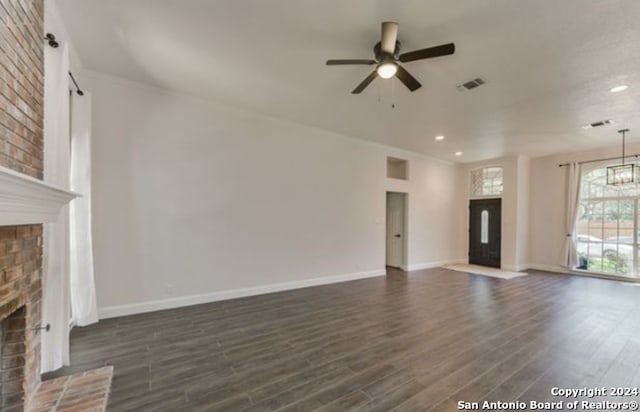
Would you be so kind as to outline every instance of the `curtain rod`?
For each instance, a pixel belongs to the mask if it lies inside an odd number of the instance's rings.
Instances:
[[[69,71],[69,75],[76,88],[76,92],[79,96],[83,96],[84,94],[84,93],[80,88],[73,75],[71,71]]]
[[[58,48],[59,47],[59,43],[56,39],[55,35],[51,33],[47,33],[45,37],[44,36],[44,40],[46,40],[50,47],[54,48]],[[68,72],[68,73],[76,89],[77,96],[78,95],[83,97],[84,93],[81,89],[71,71]]]
[[[616,157],[603,158],[584,161],[576,162],[579,164],[585,164],[598,162],[603,161],[613,160],[617,159],[621,159],[621,157],[619,156],[614,156]],[[640,154],[635,154],[633,155],[628,155],[624,157],[626,158],[636,158],[640,157]],[[563,163],[558,165],[559,167],[568,166],[572,163],[570,162],[566,162],[568,163]]]

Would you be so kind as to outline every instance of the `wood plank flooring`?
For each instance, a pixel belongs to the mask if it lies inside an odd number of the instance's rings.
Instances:
[[[504,280],[438,269],[410,272],[390,271],[388,276],[107,320],[93,326],[73,329],[71,343],[72,366],[50,376],[55,376],[105,365],[116,367],[108,409],[114,411],[430,411],[455,411],[458,401],[562,401],[550,394],[551,387],[640,386],[640,286],[605,280],[530,272],[528,277]],[[640,399],[605,397],[609,400],[636,400]]]

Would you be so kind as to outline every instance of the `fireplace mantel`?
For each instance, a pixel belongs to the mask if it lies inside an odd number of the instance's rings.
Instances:
[[[0,226],[47,223],[56,221],[62,207],[75,198],[81,196],[76,193],[58,188],[42,181],[4,167],[0,166]]]

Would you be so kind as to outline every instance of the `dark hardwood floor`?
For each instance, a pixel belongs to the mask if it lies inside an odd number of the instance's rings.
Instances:
[[[72,366],[55,375],[106,365],[114,365],[115,373],[109,407],[112,411],[276,411],[346,411],[457,411],[457,401],[558,401],[567,399],[551,396],[551,387],[640,386],[640,286],[612,281],[532,272],[529,276],[508,280],[503,280],[439,269],[408,273],[391,271],[388,276],[100,321],[98,325],[73,329],[71,344]],[[590,400],[640,400],[636,398],[605,397]]]

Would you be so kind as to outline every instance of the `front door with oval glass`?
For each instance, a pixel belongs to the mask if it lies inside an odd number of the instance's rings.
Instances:
[[[500,267],[501,263],[501,199],[482,199],[480,200],[471,200],[469,207],[469,263],[479,265],[495,267]]]

